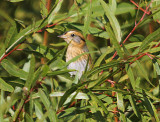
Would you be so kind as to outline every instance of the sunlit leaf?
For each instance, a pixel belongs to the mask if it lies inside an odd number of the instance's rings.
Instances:
[[[19,77],[23,79],[27,79],[28,73],[23,70],[18,68],[18,67],[8,60],[4,59],[1,63],[1,64],[6,71],[10,74],[14,76]]]
[[[118,44],[118,39],[117,41],[116,36],[113,32],[110,26],[110,24],[107,24],[106,29],[108,31],[110,38],[112,42],[115,47],[115,49],[120,57],[123,58],[123,53],[119,43]]]
[[[97,102],[102,108],[106,115],[107,114],[109,113],[107,109],[101,100],[95,95],[90,91],[89,90],[89,94],[93,100]]]
[[[10,85],[6,83],[3,79],[0,78],[0,89],[6,91],[13,92],[14,88]]]
[[[136,104],[136,102],[133,96],[130,95],[129,98],[129,100],[133,109],[134,112],[139,119],[141,117],[140,114],[139,110]]]
[[[29,90],[32,84],[34,74],[35,66],[35,59],[34,55],[31,56],[30,67],[27,79],[25,84],[25,88],[26,86]]]
[[[122,93],[117,93],[117,103],[118,109],[120,109],[123,113],[125,111],[124,102],[123,101],[123,97]]]
[[[51,9],[51,12],[48,18],[48,24],[50,24],[56,16],[57,13],[60,9],[62,5],[63,1],[64,0],[59,0],[61,1],[56,1],[57,5],[56,6],[52,11]]]
[[[113,29],[115,35],[118,42],[121,42],[121,31],[119,23],[117,19],[114,14],[106,3],[102,0],[100,0],[100,2],[105,12],[105,13],[109,20]]]
[[[7,1],[14,2],[20,2],[25,0],[9,0]]]

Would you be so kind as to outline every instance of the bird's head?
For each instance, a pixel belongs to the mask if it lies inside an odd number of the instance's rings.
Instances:
[[[86,43],[85,42],[83,35],[79,32],[75,31],[68,31],[63,34],[58,36],[58,37],[62,38],[69,44],[71,44],[75,46],[82,46]]]

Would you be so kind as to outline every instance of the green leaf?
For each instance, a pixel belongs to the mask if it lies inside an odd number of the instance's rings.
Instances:
[[[49,28],[45,30],[48,31],[50,33],[54,33],[56,31],[53,29]]]
[[[46,119],[48,120],[47,117],[49,117],[49,121],[54,122],[52,121],[57,122],[58,122],[58,119],[56,115],[55,111],[52,110],[52,108],[50,108],[46,111],[48,112],[45,112],[45,113],[40,120],[36,121],[38,122],[42,122],[45,121],[46,122],[45,118]]]
[[[36,56],[40,57],[44,57],[50,60],[53,59],[54,55],[55,57],[55,50],[53,50],[43,45],[40,45],[35,43],[31,43],[27,45],[29,45],[29,47],[25,49],[24,48],[24,52],[34,54]]]
[[[145,92],[143,90],[144,98],[143,96],[144,100],[145,101],[143,101],[146,108],[149,112],[156,120],[158,122],[160,121],[158,115],[157,116],[157,111],[155,107],[149,99],[145,96]]]
[[[56,1],[56,5],[55,3],[56,7],[54,8],[53,6],[53,9],[52,9],[50,14],[48,18],[48,24],[50,24],[56,17],[57,12],[59,11],[62,5],[63,1],[64,0],[59,0],[61,1]]]
[[[108,23],[106,27],[106,29],[110,37],[111,41],[113,44],[115,48],[115,49],[120,57],[123,58],[123,53],[121,49],[120,44],[119,45],[117,38],[116,40],[115,35],[112,30],[109,23]]]
[[[49,67],[52,71],[56,71],[57,70],[58,72],[59,69],[63,70],[67,68],[63,66],[67,63],[64,61],[60,58],[59,58],[56,60],[51,62],[51,65],[50,63]]]
[[[47,110],[50,108],[50,102],[46,95],[42,90],[43,89],[38,89],[38,93],[42,102]]]
[[[155,87],[149,79],[146,71],[139,61],[137,59],[136,61],[137,65],[139,70],[139,72],[148,82],[150,84],[154,87]]]
[[[25,113],[25,121],[32,122],[34,122],[32,116],[31,116],[27,113]]]
[[[127,122],[127,119],[125,114],[121,112],[120,114],[120,118],[121,118],[123,122]]]
[[[7,36],[5,42],[5,46],[6,48],[12,44],[13,44],[14,40],[14,37],[18,34],[17,29],[16,22],[15,24],[11,26],[7,34]]]
[[[80,113],[80,121],[86,121],[86,113],[84,111],[81,115]],[[82,108],[86,107],[85,106],[86,101],[85,100],[81,100],[81,104],[80,107]]]
[[[92,5],[92,14],[91,15],[92,21],[94,21],[99,17],[100,17],[104,15],[104,10],[101,6],[99,1],[97,0],[92,0],[94,1],[90,1]],[[87,7],[91,4],[87,4],[88,6]],[[98,10],[98,11],[97,12],[97,10]],[[96,19],[95,20],[95,18],[96,18]]]
[[[5,46],[1,46],[3,47],[0,49],[0,58],[5,52]]]
[[[160,47],[155,47],[157,48],[152,48],[148,50],[144,51],[146,52],[153,53],[157,53],[155,52],[159,53],[160,51]]]
[[[96,101],[99,105],[99,107],[100,105],[105,113],[106,114],[108,114],[109,113],[106,107],[102,101],[94,94],[90,91],[89,90],[89,95],[90,95],[92,100]]]
[[[128,49],[130,49],[135,47],[139,47],[142,43],[143,42],[134,42],[132,43],[127,44],[124,46]]]
[[[154,113],[155,120],[158,122],[160,121],[158,114],[157,115],[157,110],[151,101],[148,99]]]
[[[62,46],[66,46],[68,44],[66,42],[62,42],[60,43],[55,43],[57,44],[54,43],[50,44],[51,46],[56,47]]]
[[[20,2],[25,0],[7,0],[10,2]]]
[[[132,65],[126,64],[125,67],[127,74],[130,80],[131,84],[133,88],[134,89],[135,89],[136,83],[133,72],[131,66]]]
[[[37,102],[39,101],[34,101],[35,109],[35,113],[38,119],[40,120],[44,115],[43,116],[43,112],[42,108],[41,103]],[[44,122],[47,122],[45,119]]]
[[[90,3],[87,9],[87,13],[85,17],[84,22],[83,34],[86,39],[86,36],[88,32],[91,21],[91,17],[92,7],[91,0]]]
[[[152,94],[152,93],[144,89],[142,90],[144,90],[146,95],[150,98],[156,101],[160,101],[160,99]]]
[[[31,87],[33,88],[40,77],[41,75],[42,77],[42,70],[40,66],[35,73],[34,71],[33,79],[32,77]]]
[[[124,95],[131,95],[139,98],[139,96],[135,94],[133,94],[127,91],[128,90],[123,90],[111,87],[105,88],[106,87],[101,87],[99,88],[93,88],[92,91],[113,91],[121,93]]]
[[[156,70],[159,81],[159,85],[160,83],[160,66],[157,61],[158,60],[154,59],[152,60],[153,64],[153,65]]]
[[[94,67],[96,67],[100,66],[101,62],[106,59],[104,59],[108,53],[108,51],[107,51],[101,55],[97,60],[94,65]],[[111,49],[111,48],[110,47],[110,49]]]
[[[15,24],[15,20],[8,15],[7,12],[1,9],[0,12],[0,16],[1,16],[5,19],[10,23],[11,23],[12,26],[16,25]]]
[[[45,77],[47,73],[49,70],[49,66],[45,64],[42,68],[42,72],[41,76],[44,77]]]
[[[134,35],[133,35],[128,39],[132,42],[142,42],[144,40],[144,36],[140,34],[136,34]]]
[[[94,36],[103,38],[108,39],[109,39],[109,37],[108,32],[102,30],[94,27],[90,27],[89,25],[89,28],[88,33],[93,35]],[[75,23],[68,23],[67,26],[67,28],[75,29],[80,30],[84,30],[84,25],[83,24]]]
[[[21,69],[20,69],[8,60],[6,59],[4,59],[1,63],[1,64],[6,71],[10,74],[14,76],[19,77],[23,79],[27,79],[28,75],[28,73]]]
[[[114,14],[118,15],[127,13],[131,13],[132,16],[135,15],[135,8],[134,10],[135,6],[132,4],[123,2],[119,4],[116,10],[116,13]]]
[[[127,62],[121,62],[117,61],[113,61],[111,62],[110,62],[106,64],[100,65],[102,66],[98,67],[93,68],[90,72],[89,70],[88,76],[89,76],[98,72],[101,72],[102,70],[106,70],[110,68],[110,67],[123,66],[123,65],[129,63]]]
[[[33,32],[38,30],[40,28],[38,28],[42,21],[41,20],[37,22],[36,22],[34,26],[32,25],[31,25],[24,29],[15,36],[13,42],[12,40],[12,44],[7,48],[5,53],[2,54],[4,55],[1,55],[0,59],[14,47],[19,44],[23,42],[26,36],[32,33]]]
[[[116,35],[116,39],[120,44],[121,40],[121,29],[118,21],[114,14],[109,7],[103,0],[99,0],[101,4],[101,5],[103,8],[105,12],[105,13],[109,20],[113,29],[114,33],[115,37]]]
[[[1,77],[0,80],[0,89],[5,91],[12,92],[14,91],[14,88],[10,85],[5,82]]]
[[[75,99],[89,99],[88,95],[84,93],[80,92],[76,94],[78,95],[75,96]],[[64,92],[53,92],[48,96],[53,97],[60,97],[64,95]],[[71,94],[68,98],[72,98],[75,94],[75,92]]]
[[[30,63],[30,67],[28,76],[26,81],[25,86],[26,87],[29,89],[30,89],[33,81],[34,72],[35,68],[35,59],[34,55],[32,55],[30,61],[31,59]]]
[[[109,35],[108,32],[101,30],[97,28],[90,27],[89,29],[89,33],[93,35],[94,36],[103,38],[108,39],[109,39]]]
[[[109,0],[109,6],[112,12],[115,14],[117,6],[116,0]]]
[[[46,7],[47,5],[47,1],[45,0],[41,0],[40,5],[42,18],[43,18],[47,17],[48,13],[48,11]]]
[[[160,39],[160,28],[158,29],[152,33],[147,36],[142,43],[139,49],[140,53],[141,52],[148,46],[149,46],[149,44],[153,41],[157,39]]]
[[[21,109],[24,103],[24,99],[20,99],[22,100],[20,101],[16,110],[14,113],[13,118],[12,116],[13,120],[13,121],[17,121],[18,118],[17,118],[19,114],[21,114],[21,113],[19,110]],[[19,113],[19,112],[20,112],[20,113]]]
[[[89,80],[91,81],[83,82],[85,83],[80,83],[76,85],[75,85],[66,91],[65,93],[61,98],[59,102],[58,108],[59,106],[59,108],[62,107],[62,106],[67,99],[71,94],[77,90],[78,90],[78,88],[82,87],[86,84],[91,82],[95,82],[93,81]]]
[[[49,73],[47,73],[47,76],[52,76],[59,75],[73,71],[76,71],[72,69],[68,70],[67,69],[65,70],[56,71]]]
[[[125,111],[124,102],[123,101],[123,97],[122,93],[117,92],[117,103],[118,109],[122,111],[123,113]]]
[[[51,111],[52,111],[53,114],[48,114],[50,113],[47,114],[50,120],[53,121],[53,119],[56,117],[52,115],[55,113],[53,110],[50,110],[51,104],[49,99],[43,91],[42,89],[39,89],[38,92],[39,95],[41,100],[44,105],[46,109],[46,110]]]
[[[141,118],[141,116],[138,108],[135,101],[134,97],[131,95],[129,95],[129,100],[131,104],[131,108],[132,107],[135,114],[138,118]]]
[[[151,8],[153,15],[153,17],[154,21],[158,21],[156,20],[160,21],[160,15],[159,17],[160,13],[160,9],[159,5],[160,7],[160,2],[157,0],[156,0],[152,2],[152,10]]]
[[[62,107],[62,106],[69,96],[78,89],[79,84],[77,85],[72,87],[68,90],[67,90],[63,96],[61,98],[58,106],[59,108]],[[82,85],[82,84],[81,83],[81,85]]]

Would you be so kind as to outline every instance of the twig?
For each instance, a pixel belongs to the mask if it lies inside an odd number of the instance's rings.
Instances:
[[[43,45],[46,46],[47,46],[48,42],[48,31],[45,30],[44,32],[44,36]],[[47,0],[47,5],[46,6],[49,14],[51,4],[51,0]],[[41,58],[41,64],[44,64],[45,63],[45,59],[43,58]]]
[[[26,94],[26,98],[24,100],[23,104],[19,110],[18,114],[15,120],[14,121],[14,122],[18,122],[16,121],[19,120],[20,113],[21,113],[23,109],[25,104],[31,100],[29,98],[31,93],[36,89],[37,89],[37,86],[43,82],[40,81],[38,82],[37,82],[35,86],[32,88],[30,90],[27,96],[27,93],[25,93],[25,90],[24,93]]]
[[[155,46],[153,48],[159,47],[160,45],[160,43]]]
[[[146,12],[144,12],[144,13],[140,20],[134,27],[130,33],[128,35],[123,42],[123,43],[124,44],[135,30],[140,23],[141,23],[144,18],[146,14]],[[112,61],[114,59],[117,54],[117,50],[112,57],[111,60]],[[154,0],[152,0],[148,6],[148,8],[147,6],[145,11],[147,11],[148,10],[150,6],[153,1]],[[122,45],[122,44],[120,45],[121,47]]]
[[[11,54],[13,51],[17,50],[18,47],[21,46],[22,43],[19,44],[13,49],[8,53],[3,56],[0,60],[0,64],[1,62],[1,61]]]
[[[137,8],[138,6],[138,10],[139,9],[145,13],[149,15],[150,13],[150,11],[148,11],[148,12],[143,9],[144,8],[139,7],[139,5],[132,0],[129,1],[132,2]]]
[[[37,33],[42,32],[47,28],[52,27],[59,24],[60,22],[70,18],[71,17],[67,17],[67,18],[61,20],[53,24],[45,26],[45,27],[37,31]]]

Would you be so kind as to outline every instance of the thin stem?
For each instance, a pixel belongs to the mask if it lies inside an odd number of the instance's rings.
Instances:
[[[149,15],[150,13],[150,11],[148,11],[148,12],[143,9],[144,8],[139,7],[139,5],[132,0],[129,1],[132,2],[137,8],[138,6],[138,10],[139,9],[145,13]]]
[[[2,53],[4,54],[0,57],[0,61],[1,61],[5,58],[2,58],[6,55],[5,54],[9,52],[9,50],[13,48],[23,37],[32,31],[32,29],[28,31],[22,36],[13,43],[5,52],[6,53]]]
[[[135,30],[140,23],[141,23],[144,18],[146,14],[146,12],[144,12],[143,16],[141,18],[137,24],[136,24],[132,30],[128,35],[123,42],[123,45],[129,38]],[[117,50],[112,57],[111,60],[112,61],[114,59],[117,54]],[[147,6],[145,11],[147,11],[148,10],[150,6],[153,1],[154,0],[152,0],[148,6],[148,8]],[[122,44],[120,45],[121,47],[122,45]]]
[[[47,46],[48,42],[48,32],[45,30],[44,34],[43,45],[46,46]],[[48,0],[47,3],[46,8],[47,6],[48,13],[49,13],[51,5],[51,0]],[[44,64],[45,63],[45,59],[43,58],[41,58],[41,64]]]
[[[18,47],[21,46],[22,43],[21,43],[18,45],[12,50],[8,53],[3,56],[0,60],[0,64],[1,62],[1,61],[9,55],[14,51],[17,50]]]

